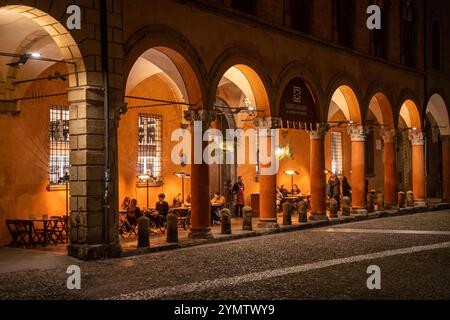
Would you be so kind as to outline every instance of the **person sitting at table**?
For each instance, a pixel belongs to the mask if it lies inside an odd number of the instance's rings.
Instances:
[[[167,216],[169,212],[169,207],[168,203],[163,199],[165,199],[165,195],[166,194],[162,193],[158,195],[158,199],[159,199],[155,206],[156,210],[154,214],[153,214],[155,218],[155,223],[157,228],[161,227],[166,220]]]
[[[280,190],[281,194],[282,192],[283,198],[286,198],[287,197],[289,192],[284,186],[285,185],[281,185]]]
[[[129,197],[127,196],[126,196],[123,201],[121,205],[121,210],[126,211],[128,211],[130,205],[130,201],[131,201]]]
[[[126,218],[127,220],[125,224],[126,231],[130,231],[132,227],[132,225],[136,225],[137,223],[137,219],[142,216],[142,214],[140,209],[137,205],[137,200],[133,198],[130,202],[130,204],[126,214]]]
[[[297,185],[298,184],[295,184],[293,185],[292,196],[297,196],[301,194],[301,192]]]
[[[177,193],[179,194],[173,199],[173,207],[178,208],[176,207],[181,207],[182,203],[181,202],[181,193]]]
[[[191,194],[189,194],[186,199],[184,204],[186,207],[190,207],[191,205]]]
[[[278,211],[281,211],[282,207],[282,202],[283,204],[284,197],[281,191],[280,187],[277,187],[276,200],[276,204]]]
[[[225,197],[220,194],[220,192],[216,192],[211,200],[211,208],[212,220],[213,222],[217,222],[220,221],[221,215],[220,216],[220,211],[223,207],[225,204]]]

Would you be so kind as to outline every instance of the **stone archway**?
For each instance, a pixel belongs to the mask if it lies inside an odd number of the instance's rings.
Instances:
[[[373,167],[374,175],[372,184],[369,179],[369,185],[375,185],[374,189],[383,190],[384,194],[384,202],[387,207],[396,207],[397,203],[397,190],[396,167],[396,133],[391,105],[385,94],[381,92],[377,92],[371,98],[367,115],[366,124],[368,124],[372,135],[372,143],[368,143],[368,147],[373,149],[368,151],[371,158],[369,161]],[[376,151],[381,151],[378,146],[374,145],[373,141],[379,141],[383,140],[383,153]],[[384,174],[378,174],[381,170]],[[383,164],[383,169],[379,168]]]
[[[398,138],[399,151],[397,155],[399,161],[403,162],[403,167],[399,168],[399,179],[402,178],[399,182],[399,186],[403,185],[405,189],[411,186],[414,194],[414,198],[417,204],[425,204],[426,197],[425,188],[425,164],[424,145],[425,145],[422,121],[417,105],[413,100],[407,99],[402,103],[399,114],[399,120],[398,129],[399,133]]]
[[[253,131],[256,124],[259,144],[263,138],[269,147],[267,156],[271,159],[270,164],[264,165],[260,163],[256,166],[252,163],[239,164],[237,176],[243,176],[245,187],[245,204],[250,205],[251,194],[259,193],[259,216],[261,225],[277,223],[275,198],[276,186],[276,173],[266,174],[267,168],[274,164],[272,157],[272,148],[274,155],[275,148],[273,147],[276,139],[269,129],[273,126],[272,111],[271,82],[269,77],[264,73],[264,69],[255,61],[253,56],[246,54],[244,49],[232,48],[221,55],[217,60],[211,71],[212,84],[210,90],[209,101],[218,97],[225,99],[231,107],[229,110],[221,110],[221,112],[234,113],[235,122],[238,129],[242,129],[246,132]],[[245,148],[245,159],[251,159],[250,148]],[[257,149],[259,157],[263,156]],[[260,134],[267,133],[264,137]],[[256,144],[256,141],[249,141]]]
[[[361,213],[366,212],[366,191],[367,185],[366,181],[365,150],[365,144],[367,133],[367,128],[363,126],[362,115],[358,98],[354,90],[348,85],[339,85],[332,95],[328,110],[328,122],[331,127],[331,132],[326,140],[327,150],[339,149],[339,146],[333,147],[331,137],[333,135],[342,137],[337,140],[339,145],[342,145],[341,157],[339,152],[331,153],[331,156],[327,162],[331,164],[331,173],[335,175],[342,176],[350,175],[352,191],[352,207],[354,212]],[[351,157],[347,156],[351,153]]]
[[[53,65],[60,65],[62,75],[51,80],[55,81],[66,80],[67,85],[62,92],[57,92],[57,96],[63,96],[69,108],[70,164],[70,242],[68,246],[68,254],[83,259],[94,259],[107,256],[117,256],[120,251],[117,236],[117,225],[113,213],[117,207],[112,204],[109,208],[110,217],[106,217],[104,209],[104,139],[103,100],[101,70],[97,70],[95,61],[101,57],[100,41],[94,30],[100,26],[82,20],[82,31],[70,32],[64,26],[66,17],[63,13],[72,2],[66,1],[38,1],[35,6],[23,5],[23,1],[8,1],[8,6],[0,7],[0,20],[8,23],[0,23],[1,37],[9,38],[1,40],[0,51],[10,53],[8,62],[1,61],[1,66],[8,64],[15,70],[0,73],[10,76],[7,81],[0,81],[0,111],[12,110],[20,111],[14,119],[25,119],[27,106],[19,106],[18,101],[28,101],[48,99],[50,105],[52,97],[32,92],[31,96],[27,97],[30,85],[18,85],[17,81],[33,79],[39,76],[49,76],[45,72]],[[93,4],[79,6],[83,9],[89,8],[92,14],[97,14],[100,22],[100,9]],[[120,64],[122,58],[120,50],[109,55]],[[110,83],[110,92],[119,87],[115,77]],[[111,75],[121,77],[121,70],[111,70]],[[111,192],[110,200],[115,198],[113,180]],[[117,96],[111,99],[112,104],[117,104]],[[111,145],[114,145],[114,135],[111,135]],[[50,91],[60,87],[55,85]],[[111,155],[115,152],[111,147]],[[87,54],[91,60],[86,60]],[[13,32],[7,28],[13,28]]]
[[[449,165],[450,157],[449,153],[450,133],[449,116],[447,106],[442,96],[436,93],[431,96],[427,105],[425,121],[427,133],[426,137],[427,139],[427,196],[433,198],[440,198],[446,202],[450,202],[450,174]]]

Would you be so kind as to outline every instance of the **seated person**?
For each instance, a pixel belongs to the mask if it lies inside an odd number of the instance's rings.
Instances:
[[[190,207],[191,205],[191,195],[189,194],[186,199],[184,204],[186,207]]]
[[[173,207],[178,208],[176,207],[181,207],[182,203],[181,202],[181,193],[177,193],[179,194],[173,199]]]
[[[124,211],[128,211],[130,204],[130,198],[127,196],[126,196],[123,201],[120,208]]]
[[[222,209],[225,204],[225,197],[220,194],[220,192],[216,192],[211,200],[211,205],[212,221],[220,221],[221,216],[220,213],[221,207]]]
[[[154,212],[150,218],[154,221],[157,228],[162,226],[166,219],[169,212],[169,207],[168,203],[164,200],[166,195],[162,193],[158,195],[158,199],[159,199],[155,206],[156,207],[156,211]]]
[[[293,194],[291,195],[296,196],[301,194],[301,192],[297,185],[295,183],[293,186]]]
[[[279,187],[277,187],[276,201],[276,205],[279,211],[281,211],[282,205],[284,198],[284,197]]]
[[[288,196],[289,192],[284,186],[285,185],[281,185],[280,190],[280,191],[282,194],[284,198]]]
[[[126,215],[127,221],[125,227],[127,230],[128,232],[131,227],[131,225],[133,225],[137,224],[137,219],[142,216],[141,210],[140,209],[137,205],[137,201],[136,199],[132,199],[130,203],[129,207],[127,211],[127,217]]]

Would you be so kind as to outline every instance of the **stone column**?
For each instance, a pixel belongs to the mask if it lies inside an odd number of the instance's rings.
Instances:
[[[396,130],[392,129],[387,130],[383,130],[382,134],[384,142],[384,203],[387,208],[394,208],[398,207],[397,198],[397,192],[396,151]]]
[[[352,152],[351,164],[352,172],[351,176],[352,196],[352,213],[359,214],[367,213],[367,202],[365,190],[365,141],[367,132],[365,127],[361,126],[349,126],[348,131],[351,138]]]
[[[419,205],[424,205],[426,200],[425,189],[425,172],[424,149],[424,136],[422,132],[414,132],[410,134],[410,138],[412,145],[412,181],[415,203]]]
[[[117,207],[117,196],[113,187],[108,204],[108,216],[105,220],[104,211],[104,131],[103,108],[103,92],[97,88],[87,87],[78,87],[68,90],[68,98],[70,105],[70,161],[71,165],[70,172],[70,216],[69,223],[70,242],[67,248],[69,255],[85,260],[97,259],[105,257],[117,257],[121,252],[117,229],[118,220]],[[111,135],[110,139],[111,145],[116,145],[116,135]],[[111,162],[115,161],[114,155],[116,150],[110,149]],[[114,110],[111,110],[111,117],[114,117]],[[108,224],[108,229],[104,226],[106,220]],[[113,180],[112,186],[116,185]]]
[[[442,198],[443,202],[450,202],[450,135],[445,135],[447,136],[441,136],[442,150],[442,171],[443,169],[442,176]]]
[[[209,143],[203,141],[203,135],[210,127],[211,122],[214,118],[214,112],[206,110],[191,110],[186,113],[186,119],[191,122],[193,129],[191,144],[191,205],[191,229],[189,237],[195,239],[207,239],[213,237],[210,226],[211,213],[209,187],[209,168],[208,164],[204,162],[203,155],[203,150]],[[194,122],[202,123],[198,126],[195,126]]]
[[[260,217],[258,226],[263,227],[270,227],[277,223],[276,195],[278,164],[275,154],[275,147],[278,143],[277,138],[277,130],[280,126],[279,120],[275,118],[264,118],[262,119],[255,119],[255,125],[258,130],[260,145],[260,197],[259,201],[260,207]],[[261,162],[262,157],[270,157],[270,163],[262,164]],[[261,150],[261,146],[264,144],[264,140],[268,150]]]
[[[311,213],[310,220],[327,220],[326,209],[326,186],[325,161],[324,140],[329,126],[325,124],[320,124],[315,131],[310,131],[310,165],[311,187]]]

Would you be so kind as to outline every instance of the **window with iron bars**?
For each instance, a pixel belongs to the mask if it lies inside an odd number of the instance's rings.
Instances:
[[[139,114],[138,123],[138,175],[142,175],[147,174],[152,177],[151,180],[157,182],[162,180],[162,116],[146,114]]]
[[[70,154],[69,133],[69,108],[62,106],[52,106],[50,109],[50,152],[50,164],[49,185],[55,185],[64,184],[64,174],[69,172],[70,163],[69,158]]]
[[[343,157],[342,136],[342,132],[331,132],[331,143],[332,165],[332,172],[333,174],[342,175],[343,173]]]

